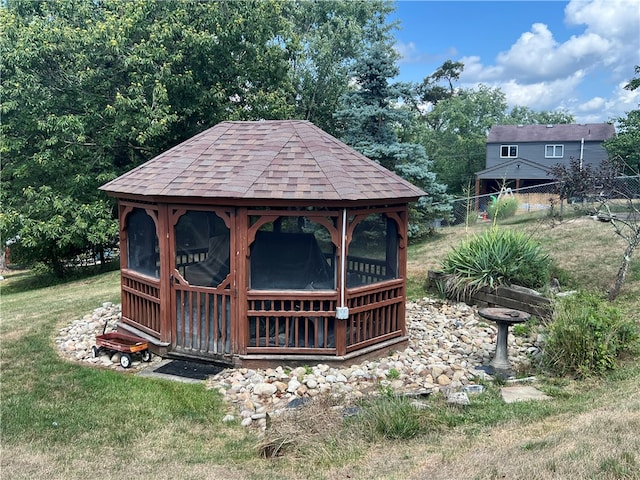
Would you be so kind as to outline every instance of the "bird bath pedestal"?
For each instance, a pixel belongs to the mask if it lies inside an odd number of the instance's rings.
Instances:
[[[479,315],[483,318],[496,322],[498,329],[497,342],[495,356],[489,364],[494,373],[506,377],[511,376],[513,372],[509,361],[507,343],[509,325],[526,322],[530,318],[530,314],[522,311],[506,308],[489,307],[479,310]]]

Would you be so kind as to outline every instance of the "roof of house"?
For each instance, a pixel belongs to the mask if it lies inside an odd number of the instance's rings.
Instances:
[[[566,124],[544,125],[496,125],[491,128],[488,135],[487,143],[505,143],[544,142],[577,141],[603,141],[611,137],[615,134],[615,129],[613,125],[608,123],[600,123],[596,124]]]
[[[283,200],[366,200],[403,199],[411,202],[426,193],[307,121],[287,120],[288,121],[223,122],[187,140],[99,188],[116,197],[120,194],[150,196]]]
[[[548,175],[551,171],[550,167],[537,162],[522,158],[516,158],[477,172],[475,174],[477,178],[485,179],[490,178],[509,178],[517,175],[518,169],[520,169],[520,165],[525,165],[532,168],[534,170],[538,170],[546,175]]]

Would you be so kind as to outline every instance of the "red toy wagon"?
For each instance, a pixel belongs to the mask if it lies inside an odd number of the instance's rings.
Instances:
[[[117,352],[121,352],[120,361],[120,365],[124,368],[128,368],[131,366],[133,353],[140,353],[142,361],[147,362],[151,360],[152,355],[148,348],[148,342],[141,338],[133,335],[124,334],[118,332],[106,333],[96,336],[96,344],[92,348],[92,356],[95,358],[99,356],[103,350]]]

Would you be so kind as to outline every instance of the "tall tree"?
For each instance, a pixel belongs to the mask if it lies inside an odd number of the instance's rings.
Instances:
[[[461,62],[454,62],[451,60],[447,60],[432,74],[426,77],[423,81],[416,89],[421,101],[435,106],[439,101],[450,98],[455,95],[454,81],[458,81],[465,65]]]
[[[366,29],[370,22],[375,21],[376,15],[387,16],[393,9],[392,2],[385,0],[373,0],[365,2],[354,2],[349,0],[315,1],[290,3],[284,13],[290,21],[292,34],[288,47],[292,54],[289,74],[295,91],[295,97],[292,102],[295,106],[294,117],[308,120],[328,132],[336,135],[335,121],[333,114],[339,107],[340,98],[348,89],[349,75],[353,68],[354,61],[363,42],[367,42],[365,35]]]
[[[80,0],[59,2],[7,0],[0,9],[3,34],[0,38],[0,54],[3,60],[1,147],[3,155],[0,231],[4,238],[20,238],[14,249],[14,259],[43,260],[61,275],[68,260],[84,249],[103,247],[114,241],[115,229],[111,209],[96,187],[161,151],[223,119],[283,118],[291,114],[292,87],[288,75],[288,52],[275,39],[288,33],[282,14],[284,3],[277,1],[233,2],[139,1],[133,2]],[[103,231],[91,231],[93,225],[108,225]]]
[[[611,158],[615,158],[622,162],[625,166],[624,173],[632,175],[640,171],[640,109],[635,109],[630,111],[623,117],[616,118],[617,128],[617,135],[605,141],[604,146]],[[637,90],[640,86],[640,65],[635,65],[635,75],[624,88],[631,91]]]
[[[513,125],[550,124],[569,124],[575,122],[574,116],[568,112],[556,111],[536,111],[524,106],[514,106],[508,113],[503,120],[503,124]]]
[[[393,9],[389,1],[379,0],[373,2],[256,0],[237,2],[196,2],[189,0],[138,0],[130,3],[117,0],[6,0],[0,3],[0,20],[3,26],[0,49],[3,61],[1,145],[3,155],[0,226],[0,237],[21,239],[14,247],[14,259],[43,260],[61,273],[67,260],[83,249],[103,247],[113,241],[116,231],[112,216],[113,205],[96,189],[99,185],[222,120],[305,118],[334,133],[333,111],[348,82],[347,70],[365,39],[365,28],[377,14],[382,18]],[[56,222],[48,222],[46,212],[64,206],[57,210]],[[91,231],[91,225],[107,225],[99,231]],[[75,235],[59,235],[73,230]]]
[[[352,80],[352,89],[342,97],[343,106],[335,114],[339,127],[342,131],[342,140],[368,157],[402,176],[421,188],[429,194],[428,198],[421,199],[411,211],[410,234],[414,237],[423,235],[430,230],[430,222],[435,219],[449,216],[451,208],[445,186],[438,183],[434,174],[431,170],[432,166],[421,145],[399,141],[398,131],[408,127],[411,121],[411,111],[401,106],[399,101],[410,99],[415,93],[410,85],[390,82],[398,73],[397,62],[397,54],[393,48],[389,32],[390,26],[383,22],[383,18],[379,18],[378,23],[372,25],[369,33],[370,43],[364,47],[354,66]]]
[[[487,133],[493,124],[500,124],[507,106],[504,94],[499,90],[481,85],[475,89],[459,90],[456,95],[438,102],[431,111],[424,114],[424,127],[421,132],[421,140],[434,164],[434,169],[441,181],[446,184],[451,192],[462,193],[474,179],[475,172],[483,169],[485,164]]]

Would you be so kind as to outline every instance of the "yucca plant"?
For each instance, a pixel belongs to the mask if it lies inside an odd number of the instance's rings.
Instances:
[[[478,290],[483,287],[495,288],[502,285],[515,284],[530,288],[538,288],[547,283],[551,262],[548,255],[537,242],[522,232],[493,228],[462,242],[450,251],[442,263],[442,271],[450,275],[446,287],[447,293],[457,298],[461,298]]]

